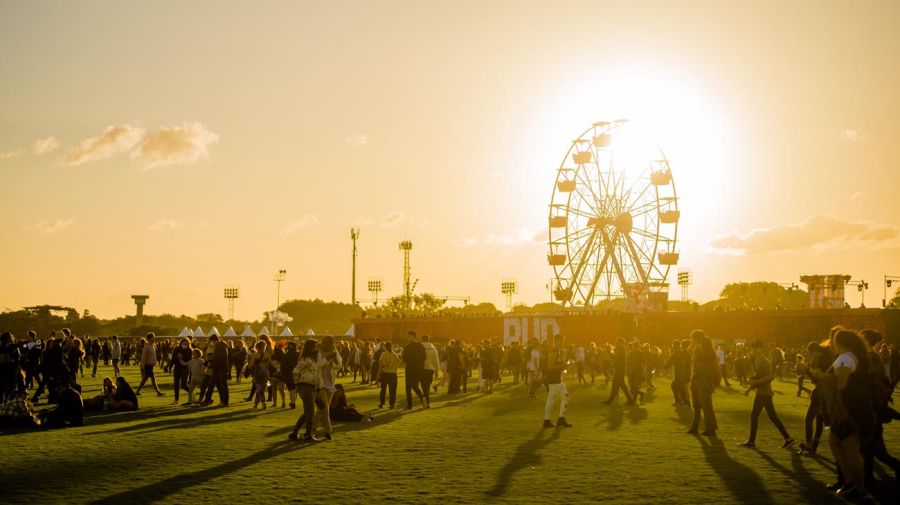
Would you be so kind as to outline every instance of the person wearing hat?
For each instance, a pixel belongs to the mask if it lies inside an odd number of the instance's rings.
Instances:
[[[550,417],[557,400],[560,404],[556,427],[572,427],[566,420],[568,393],[566,387],[562,380],[562,375],[567,363],[566,350],[564,346],[564,336],[560,334],[555,334],[552,348],[549,350],[544,368],[544,379],[548,387],[548,396],[545,407],[543,428],[554,427]]]

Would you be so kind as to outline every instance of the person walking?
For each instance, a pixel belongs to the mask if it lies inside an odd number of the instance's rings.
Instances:
[[[690,387],[693,412],[693,419],[687,434],[697,434],[702,414],[705,429],[700,435],[715,437],[718,428],[712,401],[713,390],[718,383],[718,365],[711,341],[702,330],[694,330],[691,335],[693,350]]]
[[[229,392],[227,376],[230,368],[228,356],[228,346],[224,342],[220,341],[216,335],[212,335],[209,339],[213,349],[212,359],[210,366],[210,382],[206,392],[206,396],[202,405],[211,405],[213,390],[217,389],[221,406],[229,406]]]
[[[424,407],[424,396],[420,389],[421,379],[424,369],[426,357],[425,349],[422,344],[417,341],[417,333],[411,330],[407,332],[408,342],[402,352],[402,358],[405,365],[405,396],[408,410],[412,408],[412,392],[414,392]]]
[[[430,395],[432,384],[436,374],[440,368],[440,360],[438,351],[431,342],[428,335],[423,335],[421,340],[426,356],[421,378],[421,388],[425,401],[425,408],[430,408]]]
[[[319,353],[318,342],[314,339],[309,339],[304,342],[297,365],[293,370],[294,378],[297,384],[303,410],[288,438],[292,440],[298,440],[298,434],[301,427],[305,426],[305,434],[303,440],[307,442],[318,442],[318,439],[313,436],[313,432],[316,403],[316,391],[321,384],[321,374],[318,357]]]
[[[189,340],[184,338],[179,343],[179,345],[173,352],[171,360],[173,373],[174,403],[179,403],[180,391],[183,389],[189,393],[188,378],[190,371],[190,361],[192,358],[192,352]]]
[[[121,375],[119,364],[122,357],[122,345],[117,335],[112,335],[112,342],[110,346],[110,355],[112,362],[114,370],[114,376],[117,377]]]
[[[549,350],[544,368],[544,380],[548,387],[548,395],[545,405],[543,428],[555,427],[551,421],[553,409],[559,400],[559,409],[556,427],[573,427],[566,419],[568,399],[567,389],[562,380],[562,375],[567,363],[566,350],[564,346],[564,336],[560,334],[555,334],[553,347]]]
[[[141,351],[140,363],[142,374],[142,379],[135,394],[139,396],[141,390],[149,379],[151,384],[159,397],[164,395],[159,388],[154,373],[154,368],[157,363],[157,350],[155,344],[155,334],[151,332],[146,335],[146,342]]]
[[[391,409],[395,407],[397,384],[397,373],[401,360],[392,350],[392,344],[389,342],[382,342],[383,351],[380,356],[378,365],[380,390],[379,401],[379,409],[384,408],[386,393],[389,393],[389,404]]]
[[[719,345],[716,350],[716,355],[722,381],[726,387],[730,387],[730,384],[727,378],[726,359],[726,354],[724,349],[722,345]]]
[[[763,409],[784,439],[783,448],[788,448],[794,444],[794,439],[790,436],[776,412],[773,403],[773,391],[771,385],[774,375],[771,365],[765,356],[763,341],[756,340],[751,343],[751,353],[753,362],[754,374],[749,380],[749,386],[744,394],[748,396],[750,391],[755,389],[756,393],[751,413],[750,434],[747,441],[738,445],[748,448],[755,448],[755,443],[758,427],[759,416]]]
[[[613,373],[611,392],[609,398],[603,403],[610,404],[615,400],[620,390],[624,393],[627,401],[626,405],[632,405],[634,401],[629,392],[625,382],[627,367],[627,355],[625,339],[619,336],[616,341],[615,351],[613,355],[613,366],[612,375]]]
[[[313,433],[320,424],[324,432],[324,438],[327,442],[332,440],[332,428],[330,414],[330,407],[336,388],[338,371],[342,368],[342,357],[336,350],[333,336],[326,336],[322,340],[318,360],[321,377],[320,386],[317,392],[318,398],[316,415],[314,420]]]

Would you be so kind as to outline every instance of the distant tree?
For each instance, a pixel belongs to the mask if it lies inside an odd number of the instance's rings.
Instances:
[[[749,310],[756,309],[796,309],[806,307],[809,302],[807,293],[799,288],[789,289],[774,282],[753,282],[749,283],[731,283],[726,285],[721,292],[719,299],[707,303],[702,306],[708,309],[719,307]]]
[[[223,322],[223,318],[221,315],[213,313],[201,313],[203,314],[198,314],[195,318],[198,323],[213,324],[219,324]]]

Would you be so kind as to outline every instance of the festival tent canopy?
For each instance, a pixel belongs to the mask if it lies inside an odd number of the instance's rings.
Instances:
[[[351,326],[345,331],[344,336],[348,336],[352,337],[355,336],[355,324],[351,324]]]
[[[223,337],[236,337],[237,333],[235,331],[232,326],[229,326],[225,333],[224,332]]]
[[[253,337],[256,335],[255,334],[252,329],[251,325],[247,324],[249,325],[246,325],[240,336],[243,337]]]
[[[292,337],[294,336],[289,327],[285,326],[284,330],[279,334],[279,337]]]
[[[269,334],[268,330],[266,326],[262,326],[261,330],[259,331],[257,335],[260,336],[268,336]]]
[[[211,337],[215,335],[216,337],[220,336],[220,334],[217,328],[216,327],[212,327],[210,331],[208,336]]]
[[[315,332],[310,328],[309,328],[306,333],[306,336],[314,336],[315,334]]]
[[[197,337],[197,338],[201,337],[205,337],[206,334],[205,334],[200,326],[199,326],[194,330],[193,334],[193,337]]]
[[[193,335],[191,331],[191,330],[186,327],[184,327],[179,334],[177,338],[181,338],[194,336]]]

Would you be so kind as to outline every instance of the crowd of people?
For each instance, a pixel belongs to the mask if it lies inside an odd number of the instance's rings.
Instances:
[[[502,344],[494,339],[472,345],[455,339],[444,345],[434,345],[427,336],[408,331],[402,347],[381,339],[338,341],[329,336],[297,342],[276,342],[265,334],[249,345],[242,339],[227,342],[214,335],[200,343],[192,338],[158,339],[151,333],[134,343],[117,338],[80,340],[66,329],[42,341],[31,331],[22,343],[9,333],[0,334],[0,426],[31,426],[60,427],[84,425],[84,411],[112,412],[138,410],[142,389],[149,383],[157,395],[164,396],[156,376],[157,369],[172,376],[175,404],[186,394],[186,405],[209,406],[216,391],[220,406],[230,405],[229,383],[252,382],[248,399],[256,407],[297,408],[298,396],[302,411],[288,437],[293,440],[333,440],[332,420],[359,421],[373,418],[349,403],[339,379],[380,389],[378,409],[397,407],[398,371],[404,369],[405,408],[431,408],[431,395],[445,388],[447,395],[465,393],[471,388],[490,395],[501,378],[525,384],[531,399],[543,388],[547,393],[542,426],[567,428],[568,393],[563,377],[570,371],[578,384],[594,383],[601,377],[609,387],[608,405],[621,394],[628,406],[643,402],[645,391],[655,391],[653,380],[668,375],[675,406],[689,406],[694,414],[688,434],[715,437],[719,430],[712,397],[717,387],[731,387],[729,377],[754,398],[750,412],[749,436],[741,447],[755,448],[760,414],[764,411],[783,438],[783,449],[796,443],[775,410],[773,379],[796,376],[797,396],[808,395],[809,405],[798,453],[809,456],[816,455],[824,429],[828,425],[828,445],[839,468],[836,482],[830,487],[841,496],[866,498],[873,478],[874,459],[880,460],[900,476],[900,461],[889,454],[883,440],[883,425],[900,418],[891,405],[893,392],[900,379],[900,352],[873,330],[857,332],[835,327],[825,342],[811,342],[803,348],[782,348],[757,341],[716,346],[702,331],[664,347],[619,338],[612,344],[580,346],[567,345],[562,335],[540,342]],[[100,395],[83,400],[78,379],[88,370],[94,377],[99,362],[112,363],[114,377],[104,379]],[[122,375],[120,366],[133,365],[140,367],[141,381],[135,390]],[[44,394],[53,407],[36,414],[33,406]]]

